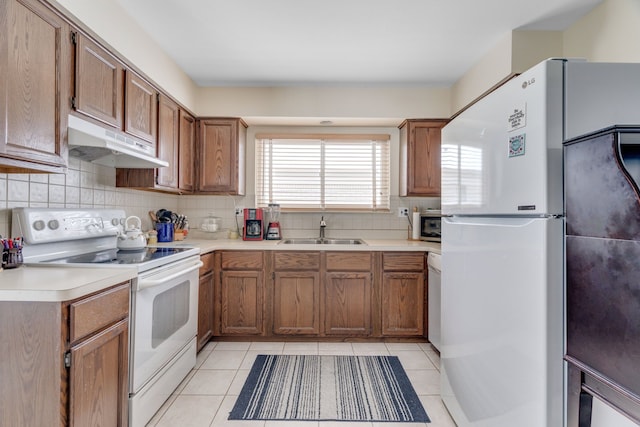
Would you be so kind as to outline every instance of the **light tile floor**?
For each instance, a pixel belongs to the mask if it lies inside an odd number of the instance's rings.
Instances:
[[[440,399],[439,354],[427,343],[385,343],[271,342],[211,342],[198,354],[196,366],[146,426],[172,427],[341,427],[352,425],[358,427],[456,427]],[[257,354],[308,354],[331,355],[397,355],[398,356],[432,423],[313,422],[277,421],[228,421],[227,417],[235,403]]]

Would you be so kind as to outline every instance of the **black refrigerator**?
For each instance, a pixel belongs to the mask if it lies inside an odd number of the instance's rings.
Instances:
[[[591,425],[592,400],[594,395],[640,425],[640,125],[634,126],[614,126],[564,143],[564,183],[566,218],[566,351],[565,358],[568,368],[567,427],[587,427]]]

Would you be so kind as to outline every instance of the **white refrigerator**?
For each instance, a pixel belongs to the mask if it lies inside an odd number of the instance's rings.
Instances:
[[[615,124],[640,123],[640,64],[604,64],[552,59],[543,62],[511,80],[455,117],[442,131],[442,244],[441,323],[441,393],[443,401],[459,427],[560,427],[564,425],[564,321],[563,246],[564,242],[562,144],[564,140]]]

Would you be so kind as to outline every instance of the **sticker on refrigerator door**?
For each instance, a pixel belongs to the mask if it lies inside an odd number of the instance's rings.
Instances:
[[[509,138],[509,157],[513,157],[522,156],[525,154],[525,134],[521,134]]]
[[[520,107],[514,107],[512,112],[508,115],[508,132],[510,132],[522,128],[526,126],[526,103]]]

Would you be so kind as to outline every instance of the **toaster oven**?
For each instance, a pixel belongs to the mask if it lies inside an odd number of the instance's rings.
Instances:
[[[424,241],[437,242],[441,242],[441,210],[425,210],[421,212],[420,219],[420,240]]]

